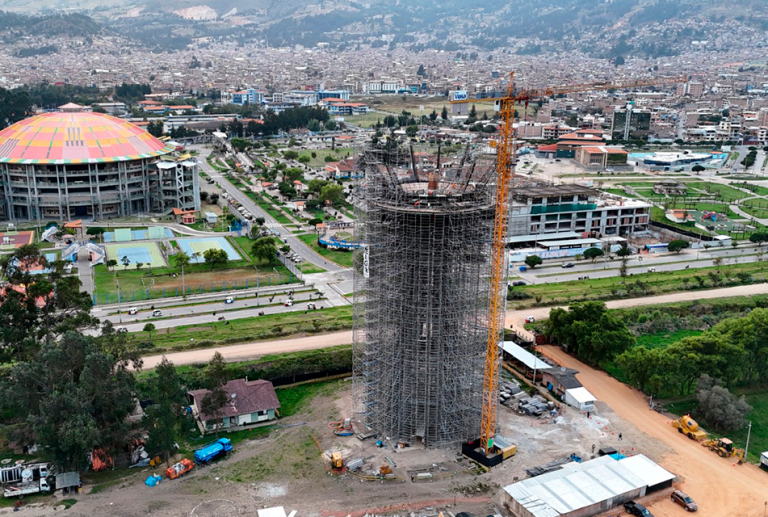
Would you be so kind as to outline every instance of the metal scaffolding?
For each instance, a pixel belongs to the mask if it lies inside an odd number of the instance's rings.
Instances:
[[[358,237],[367,245],[355,255],[354,373],[356,417],[381,436],[433,448],[453,447],[479,436],[484,358],[487,341],[489,309],[491,245],[494,214],[494,156],[471,153],[469,148],[449,159],[441,154],[417,157],[412,149],[371,147],[364,151],[360,164],[365,174],[357,193],[362,196],[356,216]]]

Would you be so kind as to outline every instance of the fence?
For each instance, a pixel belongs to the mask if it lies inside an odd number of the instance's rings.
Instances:
[[[184,287],[186,288],[186,295],[190,295],[221,292],[222,293],[254,288],[267,287],[293,283],[301,278],[294,274],[284,275],[278,273],[264,278],[248,279],[230,282],[223,281],[219,282],[192,284],[187,283]],[[108,292],[104,293],[94,292],[92,296],[94,305],[103,304],[121,303],[135,301],[160,299],[184,296],[184,288],[180,285],[172,287],[152,289],[122,290],[115,292]]]
[[[304,281],[303,274],[296,266],[291,260],[287,259],[285,255],[281,253],[278,254],[278,259],[290,272],[293,275],[300,281],[302,282]]]

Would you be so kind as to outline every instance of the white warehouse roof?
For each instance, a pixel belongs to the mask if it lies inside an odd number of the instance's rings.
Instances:
[[[641,454],[630,458],[616,460],[610,456],[603,456],[586,462],[565,464],[562,469],[505,486],[504,490],[526,514],[536,517],[559,517],[593,505],[613,505],[612,500],[644,495],[646,488],[672,479],[676,477]]]
[[[587,389],[583,387],[577,388],[571,388],[566,390],[576,401],[582,404],[590,402],[593,402],[597,400]]]
[[[552,366],[538,358],[530,352],[511,341],[504,341],[502,347],[503,351],[509,354],[517,360],[524,364],[527,368],[542,370],[552,368]]]

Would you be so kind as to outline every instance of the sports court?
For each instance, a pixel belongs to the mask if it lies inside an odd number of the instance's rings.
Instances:
[[[132,230],[128,228],[117,229],[113,232],[104,232],[104,243],[119,242],[127,242],[140,240],[173,238],[174,236],[173,231],[168,228],[158,226],[140,230]]]
[[[205,238],[193,238],[177,239],[178,246],[191,257],[196,252],[199,256],[191,259],[191,263],[205,263],[203,253],[209,249],[222,249],[227,252],[228,260],[241,260],[241,257],[224,237],[209,237]]]
[[[34,239],[34,231],[8,231],[6,232],[0,232],[0,249],[15,249],[28,244],[32,244]]]
[[[114,243],[106,246],[107,254],[107,259],[115,259],[118,263],[117,268],[121,269],[134,268],[136,264],[140,262],[146,267],[164,267],[165,263],[159,250],[156,243],[151,242],[149,243]],[[123,265],[123,257],[128,257],[129,263],[127,267]]]

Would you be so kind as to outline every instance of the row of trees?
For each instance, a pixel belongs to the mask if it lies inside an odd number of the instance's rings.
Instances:
[[[655,348],[635,347],[624,352],[616,358],[616,363],[622,368],[628,381],[645,392],[660,395],[681,395],[690,393],[701,375],[706,374],[713,378],[722,379],[726,386],[733,386],[744,383],[760,383],[768,381],[768,346],[765,342],[765,337],[768,333],[768,309],[757,308],[751,311],[746,317],[725,319],[700,336],[687,337],[663,349]]]

